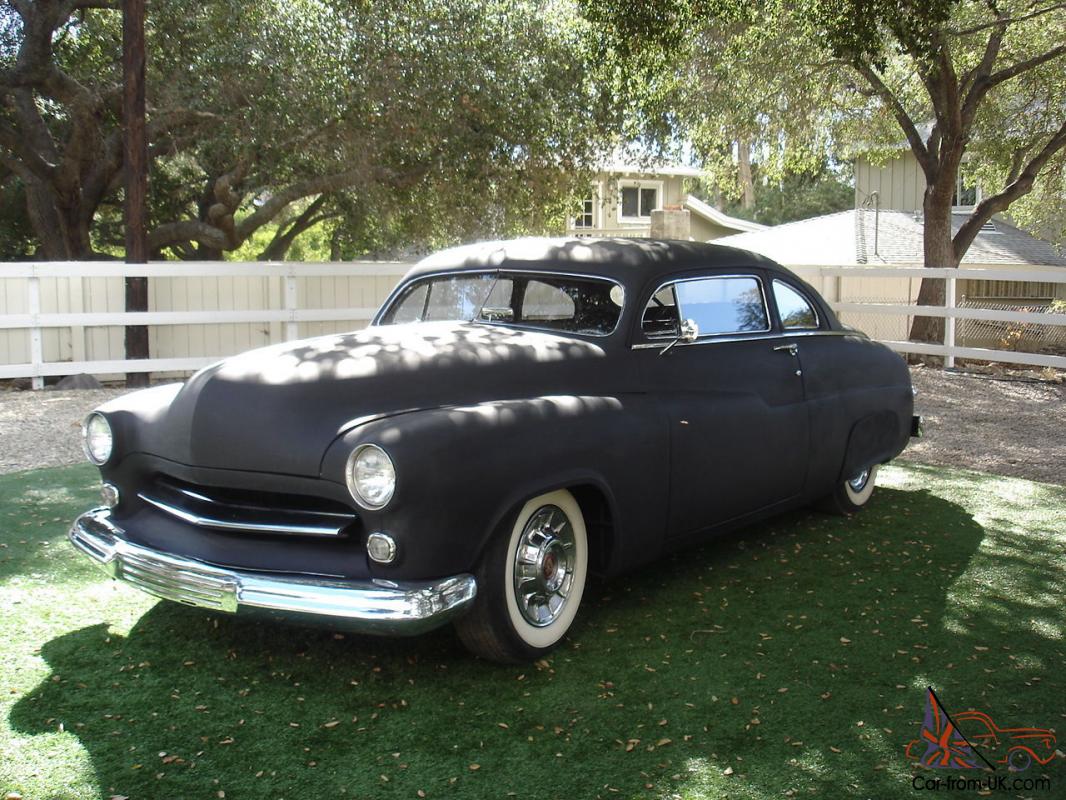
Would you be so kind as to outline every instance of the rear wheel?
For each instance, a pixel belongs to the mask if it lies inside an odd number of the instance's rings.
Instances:
[[[586,580],[588,561],[587,533],[579,505],[567,490],[558,490],[537,496],[524,504],[509,531],[495,537],[488,547],[477,570],[478,591],[472,610],[455,623],[462,642],[475,654],[493,661],[512,663],[536,659],[551,651],[568,631],[578,611]]]
[[[1009,769],[1012,771],[1023,771],[1029,768],[1032,763],[1032,753],[1027,749],[1021,747],[1010,752],[1008,758]]]
[[[856,513],[869,501],[874,489],[878,465],[874,465],[868,468],[864,469],[854,476],[841,482],[836,488],[832,494],[824,498],[819,504],[822,509],[829,512],[843,515]]]

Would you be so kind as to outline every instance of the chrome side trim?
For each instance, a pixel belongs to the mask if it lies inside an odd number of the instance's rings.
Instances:
[[[374,580],[349,581],[293,576],[271,575],[228,569],[134,544],[125,538],[125,531],[113,522],[108,508],[96,508],[76,518],[68,534],[71,545],[110,576],[155,596],[193,606],[229,613],[262,612],[308,621],[323,621],[332,626],[358,632],[391,635],[412,635],[443,625],[466,610],[477,594],[476,580],[472,575],[462,574],[431,581],[402,583]]]
[[[745,335],[725,336],[714,338],[703,338],[691,343],[678,343],[677,347],[700,346],[700,345],[759,340],[773,340],[801,336],[805,337],[816,336],[831,336],[846,337],[850,336],[867,339],[867,335],[855,330],[843,331],[829,330],[756,333]],[[658,349],[663,348],[663,343],[639,343],[631,346],[631,350]]]
[[[339,536],[345,527],[355,519],[354,515],[345,517],[345,521],[336,525],[312,525],[269,523],[259,523],[248,521],[232,521],[196,514],[141,492],[137,496],[145,502],[175,518],[196,526],[215,530],[315,536]],[[182,493],[199,500],[207,499],[192,493],[183,491]]]

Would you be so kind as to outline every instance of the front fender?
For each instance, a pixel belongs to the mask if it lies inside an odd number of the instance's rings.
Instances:
[[[363,443],[374,443],[386,449],[395,464],[397,479],[395,495],[385,510],[361,512],[366,530],[385,530],[399,542],[398,560],[389,566],[373,565],[379,577],[403,579],[454,574],[473,570],[489,537],[510,519],[521,502],[542,492],[573,485],[594,485],[606,494],[615,522],[615,551],[627,552],[623,542],[631,530],[661,541],[662,518],[656,531],[655,512],[666,508],[667,453],[661,428],[650,402],[640,395],[615,397],[589,396],[546,396],[417,411],[365,423],[338,438],[328,450],[322,466],[322,478],[344,482],[345,461],[354,448]]]

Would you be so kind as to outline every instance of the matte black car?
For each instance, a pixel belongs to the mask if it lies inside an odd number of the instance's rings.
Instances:
[[[536,658],[560,643],[578,611],[588,572],[615,575],[654,559],[667,550],[771,514],[817,502],[844,513],[857,511],[870,499],[877,467],[900,453],[916,426],[908,368],[897,354],[842,324],[815,291],[784,267],[745,251],[689,242],[578,239],[500,241],[450,250],[425,259],[405,276],[366,330],[266,347],[212,364],[184,382],[131,393],[99,408],[85,420],[86,454],[102,470],[104,505],[78,517],[69,534],[73,545],[117,578],[166,599],[225,612],[269,611],[372,633],[411,634],[453,621],[463,642],[477,654],[503,662]]]

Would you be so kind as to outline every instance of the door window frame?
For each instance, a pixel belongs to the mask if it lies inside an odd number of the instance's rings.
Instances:
[[[810,327],[786,328],[777,303],[776,295],[771,290],[770,295],[773,299],[773,314],[775,329],[780,331],[782,335],[792,335],[826,330],[823,323],[823,316],[819,311],[819,307],[806,292],[794,283],[775,275],[771,280],[771,289],[774,283],[780,283],[793,291],[803,299],[815,314],[815,325]]]
[[[770,307],[764,277],[760,271],[732,271],[704,274],[686,274],[668,278],[662,281],[644,298],[644,302],[635,307],[635,322],[632,349],[660,349],[676,337],[672,334],[649,336],[643,330],[644,312],[652,298],[668,287],[672,288],[681,283],[685,283],[718,279],[753,279],[758,286],[767,322],[767,328],[754,331],[738,331],[700,334],[694,342],[678,342],[676,348],[717,342],[764,338],[779,335],[775,316],[776,306]],[[675,289],[674,296],[680,323],[681,319],[680,303]]]

